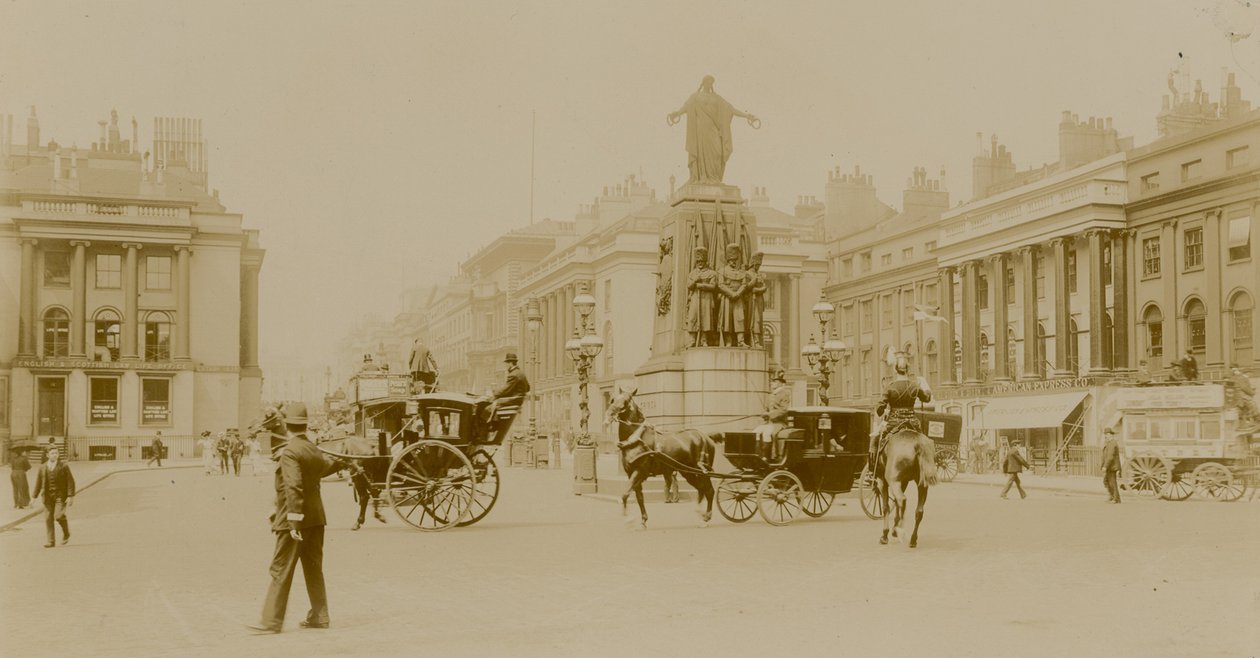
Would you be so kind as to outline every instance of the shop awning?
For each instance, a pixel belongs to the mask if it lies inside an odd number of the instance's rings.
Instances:
[[[1066,418],[1083,400],[1089,393],[1082,391],[1032,396],[1021,396],[992,398],[982,410],[975,411],[971,425],[971,429],[1026,429],[1056,427],[1063,423]]]

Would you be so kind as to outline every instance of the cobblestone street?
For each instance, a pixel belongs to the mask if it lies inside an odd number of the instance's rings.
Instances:
[[[739,527],[716,517],[710,528],[699,529],[690,505],[651,504],[648,531],[628,530],[615,504],[570,495],[570,471],[503,470],[503,495],[489,517],[475,526],[432,535],[410,531],[387,510],[388,522],[350,532],[354,504],[345,482],[327,481],[323,487],[331,518],[325,554],[333,627],[329,632],[298,629],[307,602],[300,578],[296,579],[285,634],[251,637],[243,625],[256,620],[266,586],[272,540],[265,524],[271,500],[269,477],[207,477],[195,468],[116,474],[82,494],[71,511],[71,544],[44,550],[39,518],[0,535],[5,582],[0,631],[12,655],[374,655],[512,656],[753,655],[808,648],[831,655],[850,650],[946,656],[1254,655],[1260,643],[1255,626],[1260,585],[1253,557],[1260,552],[1259,503],[1129,501],[1117,507],[1093,497],[1032,491],[1026,501],[998,499],[994,488],[950,483],[933,489],[918,550],[876,544],[880,525],[863,517],[854,497],[841,497],[828,516],[778,528],[755,519]],[[47,643],[48,619],[57,619],[61,637]]]

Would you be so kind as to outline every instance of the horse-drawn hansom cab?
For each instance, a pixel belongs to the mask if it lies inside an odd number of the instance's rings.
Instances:
[[[317,446],[326,453],[357,465],[353,483],[361,507],[355,529],[363,524],[368,500],[378,507],[382,500],[390,505],[404,522],[423,531],[470,525],[484,518],[495,504],[499,490],[499,473],[492,456],[509,432],[520,407],[519,403],[499,406],[486,423],[479,416],[487,401],[466,393],[439,392],[411,394],[407,376],[386,375],[384,388],[373,383],[364,389],[364,376],[358,378],[354,403],[355,435],[322,439]],[[385,521],[377,510],[375,518]]]

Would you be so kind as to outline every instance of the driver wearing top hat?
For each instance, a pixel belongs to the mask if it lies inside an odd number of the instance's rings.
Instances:
[[[524,373],[518,367],[516,354],[510,352],[505,355],[504,361],[507,365],[507,371],[504,385],[495,390],[489,398],[478,402],[478,415],[483,427],[487,427],[499,407],[515,404],[520,404],[530,389],[530,385]]]

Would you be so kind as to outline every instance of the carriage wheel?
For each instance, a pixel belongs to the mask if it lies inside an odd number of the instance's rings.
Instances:
[[[448,443],[434,440],[421,440],[410,445],[393,458],[388,471],[385,491],[388,502],[402,520],[417,529],[428,531],[444,530],[454,526],[468,515],[472,507],[474,485],[473,466],[462,452]]]
[[[802,502],[802,511],[808,516],[815,518],[823,516],[831,507],[835,498],[835,494],[822,491],[807,491],[803,493]]]
[[[859,494],[861,506],[868,518],[876,520],[883,518],[885,513],[882,497],[878,495],[876,487],[877,483],[868,465],[864,467],[859,479]]]
[[[1159,456],[1151,455],[1139,455],[1130,460],[1128,464],[1128,490],[1136,494],[1150,496],[1160,495],[1171,480],[1171,469],[1168,463]]]
[[[803,490],[803,485],[797,476],[787,470],[773,471],[763,479],[757,490],[757,502],[760,514],[765,521],[773,525],[785,525],[790,522],[798,515],[802,508],[801,501]]]
[[[1191,497],[1195,490],[1195,480],[1190,472],[1172,473],[1170,482],[1160,493],[1161,498],[1172,501],[1183,501]]]
[[[476,475],[476,485],[472,495],[472,503],[469,517],[459,523],[460,527],[471,525],[485,517],[493,507],[498,497],[500,485],[499,471],[491,456],[487,451],[480,449],[473,453],[470,460]]]
[[[753,482],[739,480],[735,481],[724,481],[717,489],[716,494],[717,504],[720,514],[729,521],[736,523],[742,523],[752,518],[757,509],[756,502],[757,487]]]
[[[1225,502],[1237,501],[1245,492],[1245,484],[1239,479],[1235,478],[1232,472],[1224,465],[1214,462],[1207,462],[1196,467],[1192,475],[1196,491],[1199,495],[1214,500]]]
[[[950,482],[954,480],[959,471],[958,452],[952,448],[944,448],[936,453],[936,464],[938,468],[938,479],[942,482]]]

